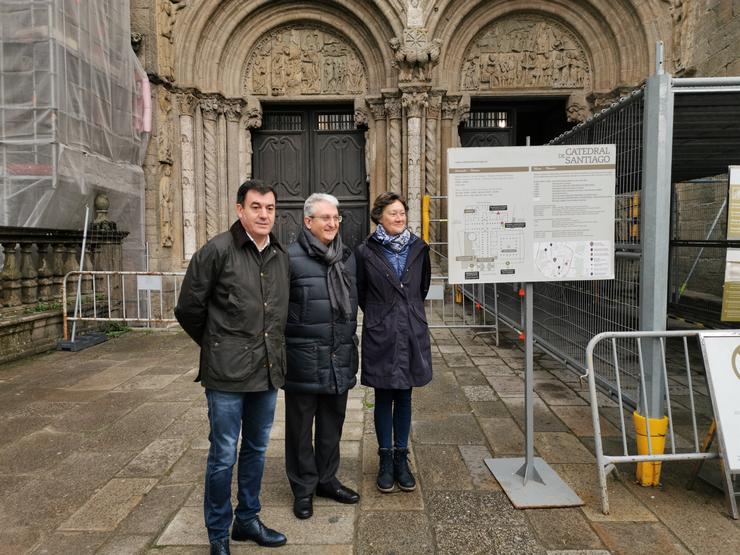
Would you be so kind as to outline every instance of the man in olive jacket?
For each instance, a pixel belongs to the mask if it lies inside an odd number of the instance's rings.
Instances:
[[[285,390],[286,422],[286,471],[294,496],[293,510],[296,518],[306,519],[313,515],[313,494],[330,498],[341,503],[357,503],[360,495],[340,483],[336,476],[340,461],[340,443],[349,389],[355,386],[358,363],[356,270],[354,256],[338,234],[340,221],[337,198],[329,194],[314,193],[304,203],[304,223],[296,241],[289,248],[291,274],[289,315],[286,329],[287,367]],[[315,439],[311,432],[315,422]]]
[[[285,536],[264,526],[258,517],[260,506],[259,497],[266,450],[272,425],[278,389],[284,384],[285,366],[284,331],[288,312],[289,262],[287,253],[271,233],[275,218],[276,196],[273,188],[253,179],[241,185],[237,194],[236,212],[238,219],[229,230],[214,237],[193,255],[184,278],[175,314],[182,327],[201,348],[198,379],[205,389],[210,427],[210,445],[205,476],[204,515],[213,554],[224,555],[229,553],[229,528],[234,517],[231,539],[238,541],[252,540],[263,546],[277,546],[286,543]],[[237,443],[241,431],[242,440],[238,455],[238,504],[234,514],[231,502],[232,469],[237,460]]]

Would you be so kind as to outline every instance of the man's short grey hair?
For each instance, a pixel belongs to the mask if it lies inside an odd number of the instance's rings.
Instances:
[[[315,205],[320,202],[326,202],[338,208],[339,202],[335,196],[325,193],[312,193],[306,200],[304,204],[304,217],[312,217],[315,212]]]

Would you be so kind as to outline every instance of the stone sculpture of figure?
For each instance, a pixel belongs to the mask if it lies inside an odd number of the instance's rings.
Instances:
[[[164,247],[172,247],[173,243],[173,227],[172,223],[173,211],[172,184],[171,182],[172,168],[171,164],[161,164],[162,172],[159,183],[160,211],[160,222],[161,244]]]
[[[159,68],[161,76],[170,80],[174,80],[174,35],[173,31],[178,12],[187,6],[187,0],[159,0],[158,4],[157,23],[159,34],[164,40],[158,41],[158,54]]]

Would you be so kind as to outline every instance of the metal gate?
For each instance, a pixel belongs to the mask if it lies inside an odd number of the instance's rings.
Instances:
[[[253,159],[254,177],[277,186],[278,207],[274,231],[283,245],[294,242],[303,222],[303,202],[313,192],[329,193],[338,198],[343,219],[340,231],[344,244],[354,249],[367,235],[369,228],[368,188],[365,164],[365,145],[364,130],[356,127],[353,109],[333,109],[326,107],[284,107],[265,110],[262,128],[253,131]]]

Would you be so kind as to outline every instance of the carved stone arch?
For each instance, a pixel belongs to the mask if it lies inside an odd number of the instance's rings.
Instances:
[[[359,51],[342,32],[322,24],[310,22],[284,24],[271,29],[258,38],[246,57],[241,74],[241,91],[244,96],[250,95],[263,96],[340,95],[356,96],[367,92],[367,67]]]
[[[381,89],[392,85],[392,53],[388,41],[402,31],[403,24],[394,7],[386,0],[367,2],[363,0],[305,0],[288,3],[263,0],[200,0],[187,22],[183,22],[182,33],[178,36],[176,69],[179,85],[210,91],[219,91],[228,97],[241,96],[245,54],[252,50],[256,38],[281,25],[292,24],[322,25],[343,37],[359,54],[366,71],[367,89],[378,93]]]
[[[566,3],[553,0],[513,0],[501,3],[484,2],[480,0],[449,0],[430,22],[431,33],[442,40],[444,45],[440,62],[440,75],[459,74],[468,45],[481,30],[496,20],[517,14],[537,14],[555,21],[575,35],[586,51],[591,63],[593,89],[597,91],[610,91],[622,83],[637,83],[651,72],[648,53],[652,48],[648,43],[650,21],[643,21],[630,0],[574,0]],[[450,89],[460,84],[456,81],[449,83]]]
[[[519,89],[564,90],[578,89],[591,91],[592,87],[592,63],[589,52],[584,47],[580,38],[571,30],[555,19],[539,13],[519,12],[496,19],[481,29],[466,47],[456,85],[460,91],[470,94],[495,90]]]

